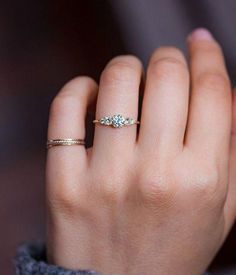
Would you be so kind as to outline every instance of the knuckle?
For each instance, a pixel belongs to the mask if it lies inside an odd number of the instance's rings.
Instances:
[[[221,54],[222,52],[221,46],[215,41],[213,44],[211,41],[203,40],[198,40],[200,41],[195,41],[195,42],[191,44],[191,51],[193,55],[200,53],[198,52],[200,51],[205,53],[214,54]]]
[[[122,55],[115,57],[109,62],[107,66],[109,66],[113,64],[120,63],[129,64],[131,66],[135,67],[139,69],[141,69],[142,65],[141,61],[136,56],[132,55]]]
[[[136,65],[131,62],[123,60],[118,60],[109,64],[104,70],[101,77],[103,81],[107,84],[111,84],[115,82],[126,82],[131,83],[137,80],[140,76],[139,70]]]
[[[79,76],[72,79],[63,86],[62,89],[61,93],[71,93],[69,92],[75,93],[73,92],[79,89],[77,88],[83,87],[81,88],[87,87],[92,88],[97,87],[97,85],[94,79],[88,76]]]
[[[182,61],[184,64],[185,62],[185,58],[181,50],[175,47],[169,46],[170,47],[166,46],[164,47],[160,47],[156,49],[152,55],[151,59],[153,60],[157,59],[161,57],[167,56],[175,58]]]
[[[52,113],[57,112],[66,108],[70,108],[70,107],[75,105],[84,100],[84,97],[86,97],[85,90],[88,91],[93,90],[97,88],[97,84],[96,83],[92,78],[85,76],[80,76],[71,80],[67,83],[66,83],[58,94],[53,100],[51,104],[50,110]]]
[[[228,79],[223,73],[213,72],[209,72],[207,73],[201,74],[198,78],[196,82],[197,82],[197,85],[203,89],[211,91],[220,91],[224,92],[225,90],[230,88]]]
[[[71,213],[77,209],[78,207],[78,201],[80,201],[77,190],[74,190],[72,187],[71,189],[66,187],[62,185],[60,185],[60,188],[58,188],[51,193],[49,197],[49,204],[51,207],[52,208],[57,209],[61,212],[65,213],[66,212]]]
[[[51,111],[56,111],[69,107],[73,106],[82,100],[86,95],[84,92],[84,90],[90,91],[96,89],[97,87],[96,81],[87,76],[79,76],[71,80],[63,86],[61,90],[58,94],[53,100],[51,104]]]
[[[149,204],[156,204],[154,205],[167,204],[173,200],[174,194],[175,193],[174,186],[171,181],[172,180],[168,179],[164,176],[158,175],[160,176],[150,177],[143,177],[140,179],[138,187],[145,202]]]
[[[72,102],[73,102],[75,98],[76,97],[70,94],[58,94],[53,100],[51,105],[51,109],[56,109],[54,110],[61,109],[65,106],[66,106]]]
[[[121,188],[118,188],[118,185],[106,183],[107,184],[103,185],[102,190],[100,190],[100,194],[102,198],[102,199],[106,204],[111,205],[109,204],[113,205],[117,203],[121,198],[122,194]]]
[[[101,199],[107,204],[114,204],[119,200],[121,200],[124,195],[125,191],[124,184],[125,183],[127,182],[122,174],[115,172],[110,169],[109,172],[105,171],[104,170],[102,174],[97,174],[96,177],[96,182],[98,183],[96,186],[96,192]],[[108,178],[107,174],[108,175],[110,176]]]
[[[156,59],[152,61],[150,65],[150,69],[151,73],[152,73],[161,80],[165,81],[170,79],[170,77],[173,78],[173,77],[178,78],[184,78],[188,75],[188,71],[186,65],[183,61],[178,58],[174,57],[161,57],[163,58]]]
[[[62,112],[64,113],[66,111],[76,104],[78,105],[78,102],[80,102],[80,99],[77,97],[71,94],[58,94],[53,100],[50,107],[50,116],[56,116]]]
[[[174,170],[174,176],[176,180],[176,184],[179,188],[180,192],[179,191],[180,198],[191,198],[193,203],[201,203],[202,206],[208,205],[213,207],[218,205],[222,200],[225,195],[226,191],[226,186],[223,182],[222,176],[219,167],[218,160],[213,161],[212,157],[205,157],[203,162],[202,156],[198,156],[194,161],[189,161],[189,164],[185,164],[186,169],[179,169],[179,166],[176,166]]]
[[[194,184],[194,188],[196,191],[201,193],[207,200],[212,198],[213,197],[217,197],[219,194],[221,184],[220,183],[220,176],[218,171],[216,168],[207,166],[209,167],[206,167],[200,171],[199,171],[198,175],[195,176]]]

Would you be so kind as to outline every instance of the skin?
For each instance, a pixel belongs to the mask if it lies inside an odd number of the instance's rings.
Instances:
[[[140,60],[133,56],[119,56],[110,61],[102,73],[99,86],[90,77],[78,77],[66,84],[55,98],[51,107],[48,134],[48,139],[65,138],[85,138],[85,117],[88,106],[96,100],[96,118],[118,113],[135,119],[141,111],[141,124],[137,134],[137,125],[117,129],[96,124],[93,147],[88,149],[83,146],[57,146],[48,150],[46,175],[47,181],[48,231],[47,249],[49,262],[71,269],[92,269],[103,274],[123,274],[200,275],[205,271],[226,238],[234,222],[236,214],[236,129],[236,105],[225,66],[224,59],[220,46],[206,30],[199,29],[191,34],[187,41],[190,60],[188,64],[181,51],[172,47],[163,47],[155,50],[150,59],[146,74],[142,109],[138,111],[139,88],[143,69]]]

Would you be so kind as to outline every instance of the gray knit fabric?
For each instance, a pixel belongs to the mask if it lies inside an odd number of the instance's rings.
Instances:
[[[32,242],[23,244],[18,248],[16,256],[14,262],[15,263],[16,275],[100,275],[102,274],[92,270],[79,270],[75,271],[66,269],[53,265],[48,264],[46,261],[46,248],[44,243],[38,241],[36,242]],[[204,275],[210,275],[210,273],[204,273]]]
[[[99,275],[99,273],[95,271],[89,270],[82,270],[74,271],[66,269],[54,265],[46,264],[46,251],[44,243],[40,242],[32,242],[21,245],[18,249],[14,262],[15,263],[16,275]]]

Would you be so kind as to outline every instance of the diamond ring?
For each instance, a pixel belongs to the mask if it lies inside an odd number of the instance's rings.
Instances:
[[[124,126],[127,126],[135,124],[140,124],[140,122],[132,118],[125,117],[120,114],[116,114],[112,116],[105,116],[100,119],[96,120],[93,120],[93,123],[98,123],[102,125],[111,126],[115,127],[116,128],[120,128]]]

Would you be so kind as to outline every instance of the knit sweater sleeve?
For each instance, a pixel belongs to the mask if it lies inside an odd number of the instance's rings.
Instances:
[[[20,246],[17,250],[17,254],[14,260],[16,275],[102,275],[94,270],[69,270],[58,266],[52,265],[47,263],[46,258],[46,248],[44,242],[32,242],[30,243],[26,243]]]
[[[20,246],[17,250],[16,256],[14,260],[16,275],[102,275],[94,270],[76,270],[78,271],[66,269],[55,265],[48,264],[46,258],[46,248],[44,243],[38,241],[36,242],[32,242],[26,243]],[[210,273],[204,273],[204,275],[210,275]]]

